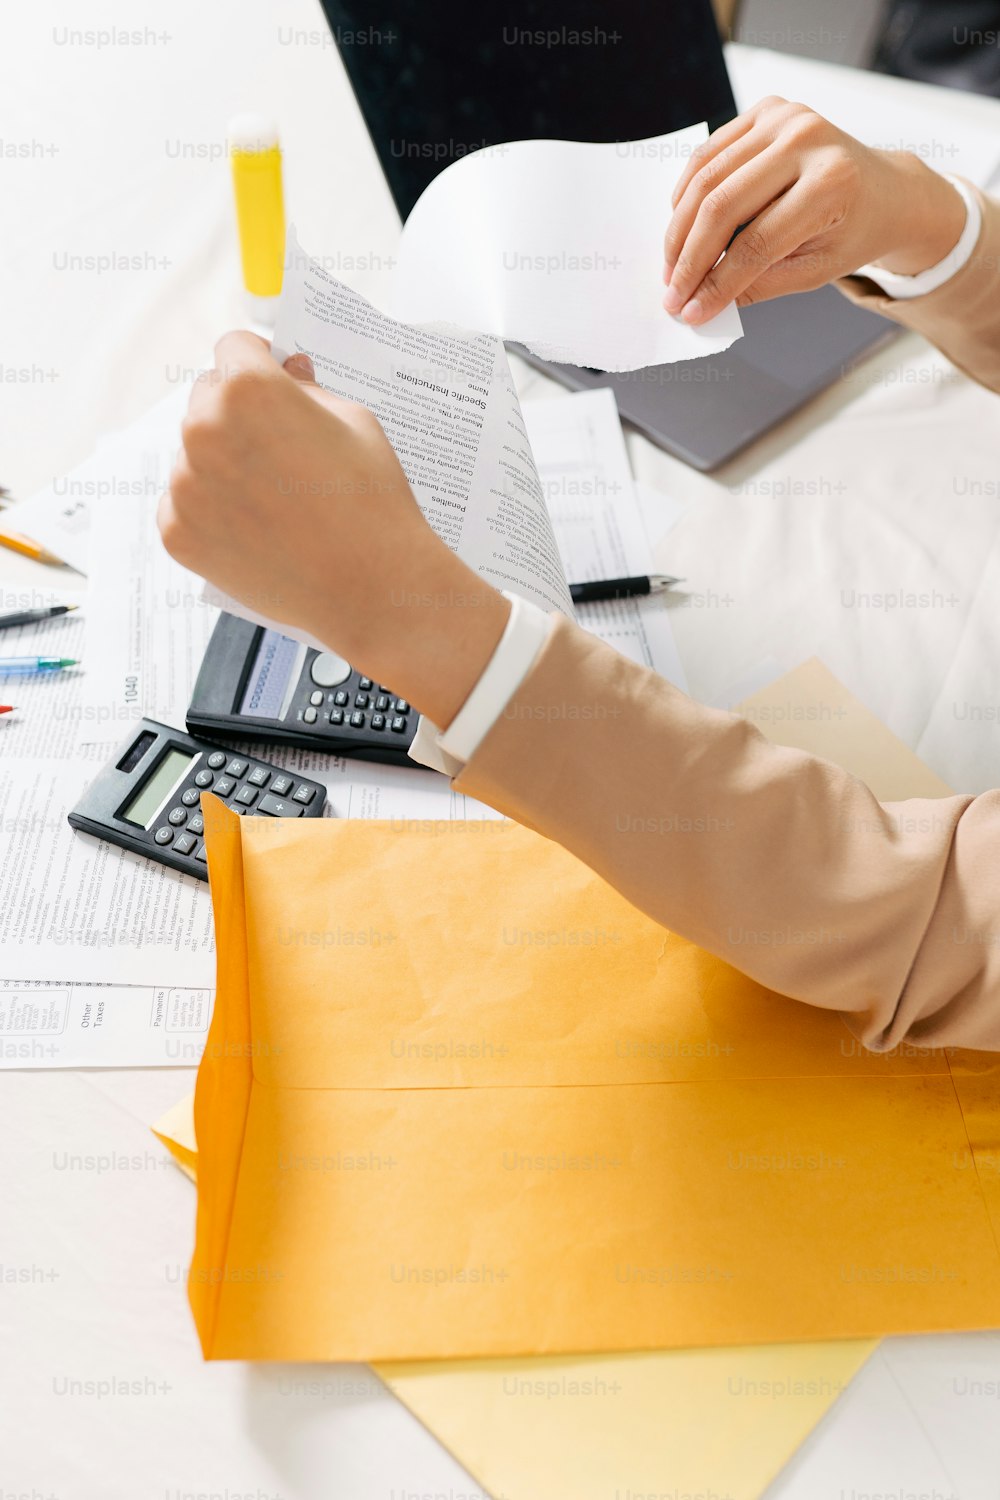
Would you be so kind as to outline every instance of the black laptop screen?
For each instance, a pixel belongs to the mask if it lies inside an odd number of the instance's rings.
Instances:
[[[321,0],[399,212],[405,217],[427,184],[453,160],[483,146],[532,137],[603,141],[643,139],[706,119],[712,127],[733,115],[735,108],[710,0],[679,0],[658,4],[640,0],[405,0]]]

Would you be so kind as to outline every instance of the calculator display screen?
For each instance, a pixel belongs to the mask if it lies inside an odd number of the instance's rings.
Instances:
[[[156,768],[121,814],[123,820],[145,828],[149,827],[161,807],[186,774],[195,755],[177,748],[171,748],[164,755]]]
[[[239,712],[247,716],[277,720],[283,717],[298,680],[305,650],[299,643],[268,628],[262,634],[254,662],[246,686]]]

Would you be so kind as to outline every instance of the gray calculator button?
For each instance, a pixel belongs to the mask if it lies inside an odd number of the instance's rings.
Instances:
[[[315,796],[315,788],[306,784],[300,784],[294,793],[293,798],[296,803],[307,805],[311,803]]]
[[[184,806],[188,807],[197,806],[200,801],[200,793],[198,789],[194,787],[189,787],[182,793],[181,800]]]
[[[265,787],[270,779],[271,774],[270,770],[262,766],[256,766],[250,772],[247,778],[249,784],[259,788]]]
[[[337,707],[343,707],[347,705],[349,701],[349,695],[345,690],[340,690],[335,695],[334,702]]]
[[[366,709],[370,706],[370,698],[369,694],[360,691],[355,697],[355,705],[357,708]]]
[[[324,651],[315,657],[310,668],[310,677],[317,687],[326,688],[335,686],[344,681],[350,676],[352,668],[341,656]]]
[[[375,704],[375,708],[378,712],[383,713],[389,708],[390,702],[389,697],[384,694],[379,694],[376,699]]]
[[[154,840],[157,845],[164,846],[169,845],[172,841],[174,837],[173,829],[165,825],[158,828],[154,835]]]
[[[371,728],[376,731],[381,731],[385,728],[386,720],[384,714],[380,713],[373,713],[371,720]]]
[[[183,834],[179,835],[175,841],[174,846],[175,851],[181,854],[190,854],[198,842],[197,838],[188,832],[184,832]]]
[[[257,790],[253,787],[249,785],[243,785],[236,794],[234,801],[238,804],[249,806],[253,805],[257,797]]]
[[[235,779],[227,775],[224,775],[217,778],[214,790],[218,796],[225,798],[229,797],[236,785]]]
[[[362,710],[358,709],[351,714],[350,723],[352,727],[359,728],[363,728],[365,724],[365,715]]]
[[[198,772],[195,777],[195,786],[206,789],[212,787],[215,779],[211,771],[206,769]]]
[[[208,767],[214,770],[220,770],[226,763],[226,754],[221,751],[216,751],[209,756],[207,762]]]
[[[324,700],[324,695],[322,691],[316,690],[310,694],[310,704],[315,707],[321,706]]]
[[[408,701],[401,698],[397,698],[394,705],[396,714],[406,714],[409,710],[410,706]]]
[[[204,822],[202,814],[198,813],[189,819],[188,827],[188,831],[197,835],[201,835],[204,830]]]
[[[297,817],[303,815],[303,808],[290,800],[278,798],[269,793],[262,798],[257,810],[259,814],[275,817]]]
[[[208,856],[206,847],[204,843],[202,843],[196,853],[196,859],[202,862],[207,863]]]
[[[187,810],[182,806],[172,808],[168,816],[168,823],[173,826],[182,826],[187,820],[188,814]]]
[[[317,712],[316,708],[310,706],[305,709],[303,713],[303,722],[310,724],[317,722]]]
[[[226,768],[227,775],[239,779],[245,774],[249,763],[246,760],[238,758],[232,758]]]
[[[344,724],[344,713],[342,708],[334,708],[330,714],[330,724],[333,726],[339,726]]]
[[[284,774],[277,774],[272,781],[272,791],[278,797],[283,797],[290,793],[294,784],[292,778]]]
[[[391,721],[390,727],[393,732],[398,733],[404,733],[407,727],[407,722],[405,717],[397,715]]]

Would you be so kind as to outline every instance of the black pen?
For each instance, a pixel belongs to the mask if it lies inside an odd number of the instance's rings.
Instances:
[[[0,616],[0,629],[5,628],[41,622],[50,618],[61,616],[78,608],[76,604],[29,609],[25,611]]]
[[[571,597],[576,604],[642,596],[659,593],[684,580],[664,573],[569,584]]]

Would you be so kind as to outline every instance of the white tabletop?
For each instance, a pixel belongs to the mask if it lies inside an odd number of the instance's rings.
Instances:
[[[183,0],[155,10],[114,0],[39,0],[8,23],[0,61],[0,140],[29,144],[25,157],[3,152],[0,302],[3,448],[1,480],[25,496],[86,456],[99,436],[127,422],[208,358],[214,337],[244,320],[223,145],[226,119],[243,110],[270,110],[282,129],[289,208],[306,248],[341,260],[343,279],[376,294],[398,238],[398,224],[335,53],[309,0]],[[0,1346],[4,1349],[2,1491],[127,1500],[189,1492],[387,1500],[407,1494],[476,1495],[478,1486],[363,1368],[202,1365],[182,1282],[192,1238],[193,1191],[148,1132],[148,1124],[192,1085],[189,1071],[2,1074],[0,1108],[3,1204],[0,1265],[31,1274],[1,1287]],[[694,695],[715,700],[771,663],[790,665],[815,651],[951,784],[975,791],[997,782],[1000,719],[968,712],[1000,705],[1000,625],[996,613],[1000,476],[997,404],[914,338],[906,337],[715,476],[699,476],[634,434],[628,439],[635,474],[690,505],[661,551],[661,563],[695,582],[694,600],[673,619]],[[1000,1405],[974,1389],[1000,1390],[1000,1337],[989,1335],[888,1340],[768,1492],[773,1500],[857,1500],[874,1493],[996,1500],[1000,1457]],[[730,49],[737,94],[818,90],[880,101],[890,117],[907,84]],[[0,552],[2,591],[34,586],[45,576],[34,565]],[[949,94],[944,103],[957,119],[996,121],[1000,105]],[[72,1382],[136,1381],[137,1393],[103,1398]],[[902,590],[930,596],[923,606],[861,602]],[[126,28],[133,38],[102,45],[79,34]],[[544,377],[521,370],[524,394],[546,395]],[[919,108],[942,110],[932,91],[914,90]],[[128,267],[102,271],[105,256],[130,257]]]

